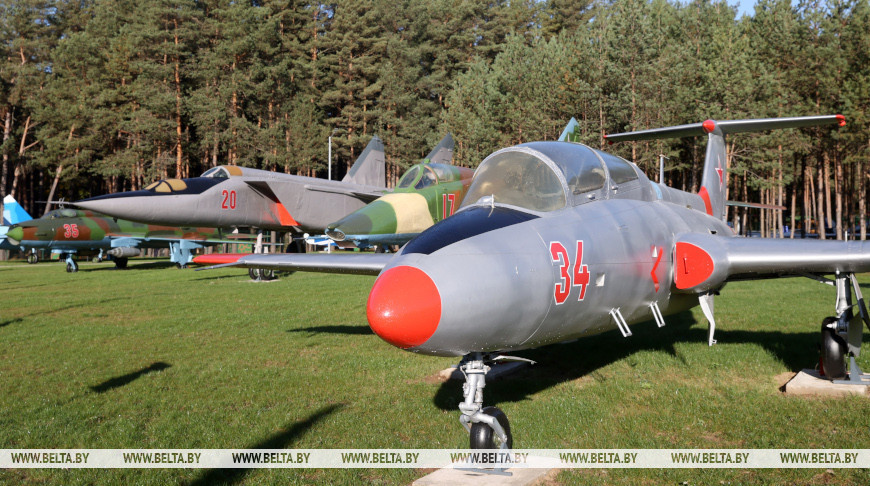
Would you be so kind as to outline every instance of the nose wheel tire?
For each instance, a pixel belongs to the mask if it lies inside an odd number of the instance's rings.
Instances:
[[[827,317],[822,321],[821,363],[823,372],[826,377],[833,380],[845,378],[846,374],[846,359],[847,345],[845,341],[835,330],[827,326],[836,322],[838,320],[834,317]]]
[[[70,262],[66,264],[66,271],[69,273],[74,273],[78,271],[78,265],[74,262]]]
[[[122,258],[115,258],[114,260],[116,268],[120,269],[124,269],[127,268],[128,260],[127,256]]]
[[[30,264],[34,264],[38,263],[39,259],[36,253],[29,253],[27,257],[27,262]]]
[[[493,417],[504,430],[507,440],[504,444],[495,432],[491,426],[482,422],[472,423],[470,433],[470,447],[473,449],[511,449],[513,444],[509,422],[505,414],[498,407],[489,406],[482,410],[483,414]]]

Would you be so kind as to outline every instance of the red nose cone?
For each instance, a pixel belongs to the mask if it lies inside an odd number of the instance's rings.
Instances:
[[[421,270],[407,266],[399,266],[388,270],[378,277],[369,296],[367,304],[367,318],[373,331],[386,341],[400,348],[409,348],[421,345],[430,338],[437,328],[441,315],[441,299],[437,288],[429,276]]]

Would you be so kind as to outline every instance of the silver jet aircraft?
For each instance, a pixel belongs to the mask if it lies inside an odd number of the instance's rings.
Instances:
[[[236,166],[221,166],[212,168],[197,178],[160,180],[141,190],[104,195],[76,202],[77,206],[104,214],[143,223],[182,226],[194,223],[200,226],[231,227],[254,227],[259,229],[289,231],[299,235],[305,232],[322,232],[328,224],[341,218],[383,195],[385,188],[385,160],[382,140],[374,136],[341,182],[267,171]]]
[[[469,432],[473,448],[511,448],[512,440],[508,419],[497,407],[482,407],[485,375],[491,363],[511,359],[502,353],[547,345],[614,329],[630,339],[632,324],[652,320],[664,327],[665,317],[699,305],[710,322],[709,343],[714,344],[714,297],[727,281],[800,275],[824,280],[823,275],[834,275],[837,314],[822,323],[824,372],[832,379],[846,376],[845,357],[859,353],[865,311],[854,273],[870,271],[870,242],[737,238],[723,220],[726,205],[726,134],[845,123],[843,116],[828,116],[730,121],[714,121],[607,136],[610,142],[696,136],[708,138],[701,190],[695,195],[650,181],[637,166],[621,158],[575,142],[534,142],[502,149],[487,157],[479,166],[459,212],[416,236],[395,255],[252,255],[229,265],[378,275],[367,301],[367,319],[374,332],[391,344],[414,353],[462,357],[460,366],[466,377],[460,420]],[[862,378],[852,357],[849,376],[855,382]],[[856,301],[861,312],[852,312]]]

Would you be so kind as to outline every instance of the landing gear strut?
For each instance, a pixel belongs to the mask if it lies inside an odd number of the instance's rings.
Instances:
[[[870,384],[870,377],[861,372],[854,359],[859,355],[862,339],[863,323],[870,327],[870,320],[858,282],[853,274],[846,274],[837,272],[834,282],[826,281],[837,288],[836,317],[828,317],[823,320],[821,328],[821,368],[825,376],[839,384]],[[853,304],[853,295],[856,303]]]
[[[72,253],[66,253],[61,255],[61,258],[65,260],[66,266],[66,271],[69,273],[74,273],[78,271],[78,266],[74,259]]]
[[[460,368],[466,378],[466,382],[463,386],[464,400],[459,406],[461,413],[460,421],[470,435],[470,448],[475,449],[511,449],[513,444],[509,423],[505,414],[496,407],[489,407],[483,408],[483,389],[485,385],[485,374],[491,369],[484,361],[484,354],[478,352],[464,356],[460,364]]]

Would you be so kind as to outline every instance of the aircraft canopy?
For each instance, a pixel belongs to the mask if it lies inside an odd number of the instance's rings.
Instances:
[[[577,205],[607,196],[606,183],[608,176],[615,185],[639,179],[632,165],[620,158],[577,143],[555,142],[534,142],[503,149],[487,157],[478,168],[463,203],[463,207],[475,204],[483,197],[492,196],[493,202],[511,205],[539,212],[555,211],[569,205]]]
[[[60,209],[52,210],[45,215],[42,219],[49,219],[72,218],[77,217],[81,216],[80,215],[78,210],[67,208],[62,208]]]
[[[200,177],[213,178],[224,179],[228,178],[232,176],[238,176],[242,175],[242,171],[240,167],[236,166],[218,166],[210,169],[204,172]]]
[[[396,188],[403,189],[411,188],[420,189],[441,183],[452,182],[459,180],[457,172],[452,170],[448,165],[433,163],[427,164],[417,164],[413,166],[403,175]]]

